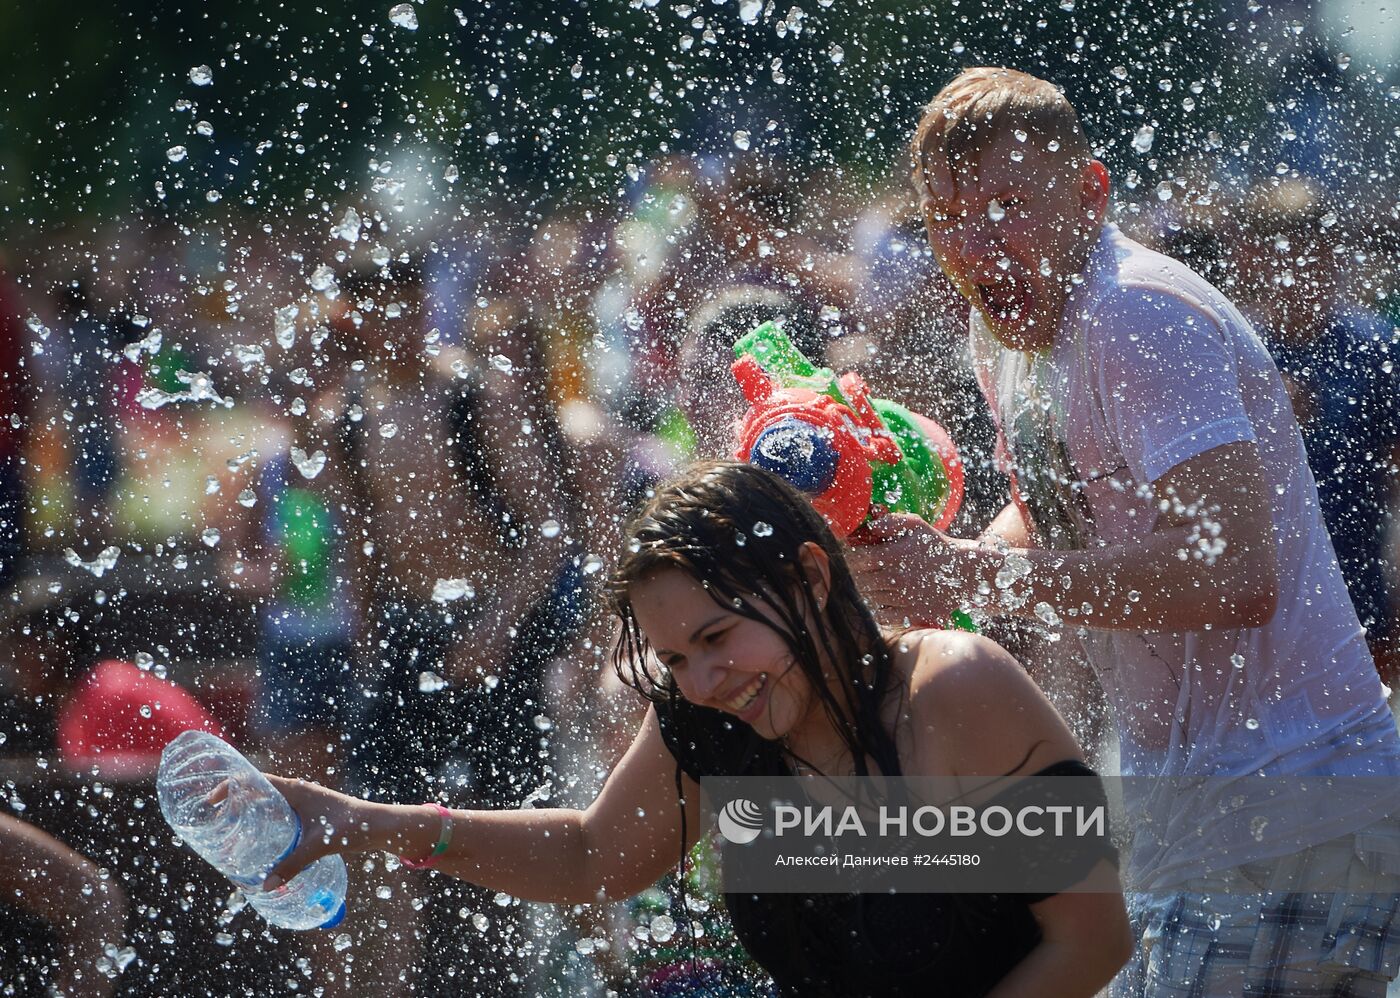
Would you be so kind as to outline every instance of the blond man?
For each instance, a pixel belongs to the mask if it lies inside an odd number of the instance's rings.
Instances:
[[[972,306],[969,336],[979,382],[1000,429],[999,450],[1013,481],[1013,499],[978,541],[953,539],[912,517],[889,517],[874,528],[883,543],[856,552],[863,587],[895,620],[942,621],[951,607],[982,601],[990,610],[1061,621],[1079,633],[1115,716],[1133,839],[1125,868],[1140,947],[1115,987],[1123,995],[1381,994],[1400,966],[1400,880],[1362,876],[1379,851],[1400,852],[1393,814],[1400,804],[1400,741],[1319,513],[1316,489],[1284,386],[1261,341],[1231,302],[1191,270],[1130,240],[1108,220],[1110,181],[1065,96],[1044,80],[1004,68],[976,68],[958,75],[928,106],[913,140],[914,178],[931,243],[942,268]],[[1323,800],[1301,798],[1289,777],[1346,777]],[[1345,904],[1324,890],[1362,882],[1366,891]]]

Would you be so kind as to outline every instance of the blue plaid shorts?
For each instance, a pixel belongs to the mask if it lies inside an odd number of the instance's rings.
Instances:
[[[1383,998],[1389,981],[1400,974],[1400,829],[1387,823],[1289,856],[1211,874],[1176,891],[1129,894],[1129,916],[1139,948],[1109,988],[1111,998]],[[1297,884],[1337,884],[1335,893],[1289,889]]]

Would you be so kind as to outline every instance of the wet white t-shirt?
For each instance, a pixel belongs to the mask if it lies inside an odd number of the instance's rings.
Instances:
[[[1284,385],[1262,342],[1232,303],[1190,269],[1127,238],[1113,225],[1106,225],[1048,351],[1032,355],[1002,348],[973,309],[969,335],[977,376],[1002,432],[1004,451],[1046,546],[1072,548],[1135,543],[1151,532],[1158,512],[1150,485],[1176,466],[1224,444],[1253,440],[1260,451],[1278,550],[1279,606],[1264,627],[1150,633],[1098,630],[1082,632],[1085,648],[1114,711],[1136,837],[1126,872],[1137,887],[1162,888],[1213,871],[1288,853],[1358,829],[1400,806],[1400,781],[1340,781],[1335,799],[1300,801],[1269,778],[1305,776],[1400,776],[1400,740],[1321,517],[1315,484]],[[1221,540],[1206,528],[1194,549],[1207,558]],[[1374,790],[1395,783],[1395,798]]]

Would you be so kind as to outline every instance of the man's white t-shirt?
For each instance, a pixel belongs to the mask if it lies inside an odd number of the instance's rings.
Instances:
[[[1359,829],[1400,806],[1400,780],[1334,781],[1344,788],[1324,802],[1277,795],[1275,776],[1400,776],[1400,740],[1320,514],[1316,487],[1284,385],[1265,347],[1241,314],[1223,295],[1183,265],[1128,239],[1112,224],[1104,227],[1049,350],[1037,355],[1008,350],[996,341],[974,308],[969,339],[978,378],[1002,433],[1002,446],[1046,546],[1072,548],[1136,543],[1152,530],[1158,511],[1151,485],[1171,469],[1220,445],[1253,440],[1260,451],[1278,550],[1279,604],[1266,626],[1172,632],[1082,631],[1085,648],[1115,715],[1135,837],[1125,872],[1137,887],[1161,889],[1199,875],[1285,854]],[[1209,559],[1229,537],[1214,536],[1208,522],[1191,554]],[[1069,620],[1092,629],[1092,614]],[[1374,790],[1394,783],[1395,798]]]

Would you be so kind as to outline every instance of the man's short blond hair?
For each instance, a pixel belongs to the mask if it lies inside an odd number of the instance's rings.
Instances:
[[[1026,143],[1054,149],[1071,162],[1087,162],[1092,154],[1076,110],[1055,85],[1029,74],[1004,67],[974,67],[962,71],[927,104],[912,141],[913,183],[919,194],[942,200],[951,195],[956,171],[975,165],[977,158],[999,136],[1015,129],[1026,133]]]

